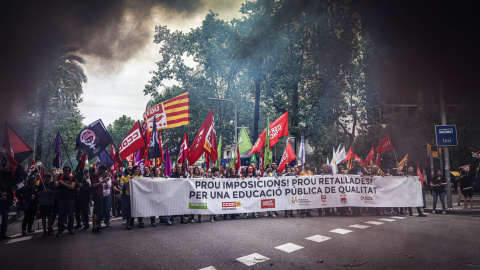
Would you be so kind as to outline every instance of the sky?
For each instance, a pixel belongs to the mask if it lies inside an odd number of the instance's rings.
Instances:
[[[85,117],[83,123],[87,125],[100,118],[101,118],[105,125],[111,124],[123,114],[136,120],[140,120],[150,97],[143,94],[144,87],[153,76],[149,73],[157,68],[155,62],[161,59],[159,52],[160,45],[153,43],[155,25],[165,25],[172,31],[177,30],[187,32],[192,28],[199,27],[209,10],[219,14],[220,18],[226,20],[240,17],[239,10],[243,1],[239,0],[233,0],[218,4],[219,1],[212,1],[199,8],[192,14],[173,14],[168,9],[154,8],[149,17],[140,18],[146,21],[148,42],[124,62],[113,59],[114,65],[109,59],[86,53],[82,55],[86,62],[83,66],[89,81],[83,85],[83,100],[79,105],[80,112]],[[168,86],[175,84],[174,80],[164,83]],[[116,54],[111,55],[114,59]]]

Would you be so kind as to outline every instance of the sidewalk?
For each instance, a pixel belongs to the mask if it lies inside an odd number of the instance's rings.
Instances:
[[[445,200],[446,210],[447,214],[473,215],[480,215],[480,193],[474,193],[473,199],[473,203],[474,209],[470,209],[470,199],[467,200],[467,205],[468,209],[464,209],[464,204],[463,195],[458,206],[458,192],[452,190],[452,208],[448,208],[447,200],[447,196],[445,194]],[[431,213],[433,209],[433,196],[428,193],[425,195],[426,199],[426,208],[423,210],[428,213]],[[437,201],[436,212],[441,211],[442,207],[440,199],[438,197]]]

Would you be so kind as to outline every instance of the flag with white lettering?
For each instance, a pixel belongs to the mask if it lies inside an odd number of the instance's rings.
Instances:
[[[140,128],[140,123],[137,121],[131,129],[127,134],[120,144],[118,151],[121,156],[126,158],[136,151],[137,150],[145,146],[145,142]]]

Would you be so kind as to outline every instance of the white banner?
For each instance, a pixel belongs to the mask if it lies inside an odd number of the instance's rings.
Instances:
[[[191,179],[179,178],[131,178],[130,183],[132,217],[164,216],[169,215],[194,214],[222,214],[245,213],[280,210],[287,210],[351,206],[364,207],[415,207],[423,205],[421,183],[418,177],[393,176],[379,177],[361,177],[357,175],[317,175],[315,176],[302,176],[272,177],[239,179],[205,178]]]

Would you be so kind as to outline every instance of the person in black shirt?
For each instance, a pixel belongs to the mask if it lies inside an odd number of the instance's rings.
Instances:
[[[39,200],[40,210],[40,216],[42,219],[42,225],[44,232],[42,237],[50,236],[54,236],[53,227],[53,217],[52,219],[54,208],[54,199],[56,192],[52,182],[51,181],[51,174],[44,174],[44,182],[36,186],[37,194]],[[47,219],[48,221],[48,228],[47,226]],[[47,228],[49,233],[47,235]]]
[[[460,179],[459,180],[460,187],[462,194],[464,197],[464,208],[467,209],[467,197],[471,198],[470,199],[471,209],[473,209],[473,191],[472,186],[473,170],[472,173],[469,173],[469,168],[465,168],[467,169],[462,170]],[[479,169],[480,168],[475,169],[478,171]]]
[[[6,183],[0,179],[0,214],[2,217],[0,236],[0,239],[9,239],[12,237],[6,235],[8,223],[8,221],[9,212],[12,208],[14,195],[13,197],[13,191],[11,187],[12,186],[7,186],[7,183]]]
[[[34,177],[27,178],[27,186],[24,186],[17,191],[16,195],[19,200],[21,204],[21,208],[24,212],[24,218],[22,224],[22,235],[27,235],[27,224],[28,226],[28,233],[33,233],[35,232],[32,228],[34,222],[36,211],[38,207],[38,200],[37,193],[35,187],[35,182],[36,182]]]
[[[63,174],[56,179],[58,175],[54,174],[54,186],[58,188],[57,197],[58,195],[58,212],[59,216],[58,225],[59,228],[56,236],[59,237],[63,236],[63,232],[65,228],[65,224],[68,216],[68,223],[67,227],[69,234],[74,235],[74,230],[73,226],[74,220],[74,204],[75,190],[76,182],[74,178],[71,174],[71,169],[68,165],[63,168]]]
[[[437,170],[435,177],[431,181],[430,185],[432,189],[433,203],[433,209],[432,214],[435,214],[436,209],[436,205],[438,196],[439,196],[441,201],[443,213],[441,214],[446,214],[445,201],[445,187],[447,184],[444,178],[442,177],[441,170]]]

